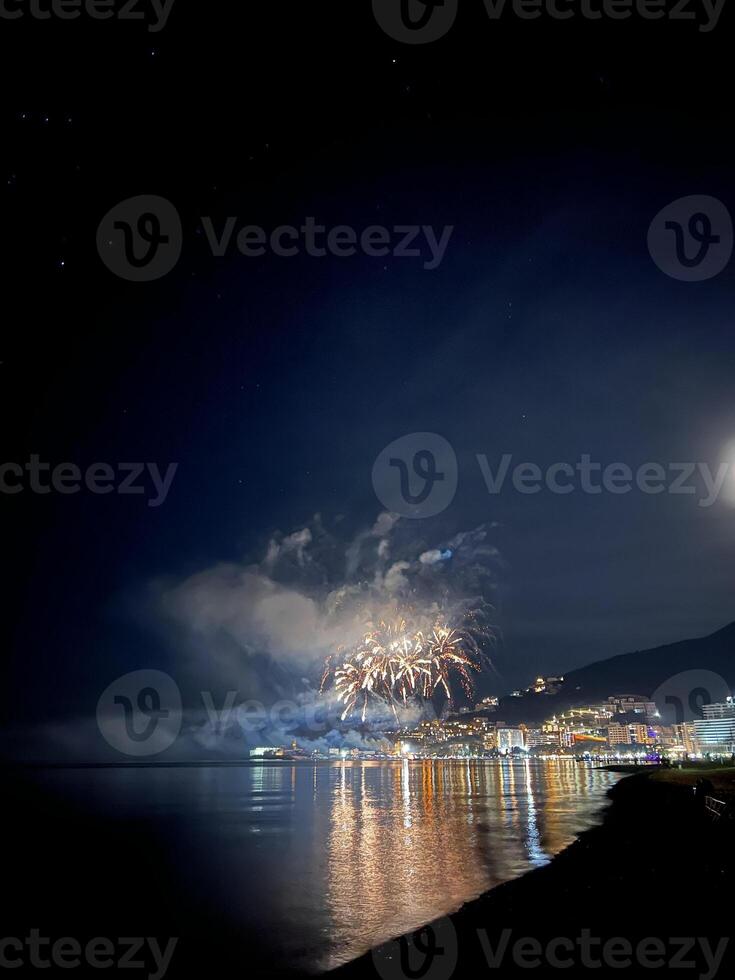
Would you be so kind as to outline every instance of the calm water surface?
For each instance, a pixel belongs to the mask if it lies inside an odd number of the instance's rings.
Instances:
[[[182,869],[181,887],[208,897],[233,924],[273,938],[275,960],[307,969],[327,969],[359,955],[378,943],[453,910],[495,885],[546,863],[581,831],[597,823],[605,806],[605,793],[618,776],[576,763],[489,760],[306,764],[254,764],[236,768],[112,769],[58,772],[52,777],[92,806],[123,820],[159,822],[165,829],[160,838]]]

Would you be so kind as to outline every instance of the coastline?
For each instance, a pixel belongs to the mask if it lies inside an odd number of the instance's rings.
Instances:
[[[500,885],[467,904],[450,917],[440,919],[412,937],[403,937],[328,973],[329,980],[351,980],[379,976],[385,980],[406,980],[420,976],[435,980],[480,973],[496,968],[509,972],[553,974],[595,969],[597,974],[619,974],[626,956],[621,954],[618,964],[593,964],[585,934],[599,952],[608,941],[622,938],[635,947],[651,939],[666,948],[663,965],[673,969],[672,955],[682,956],[682,966],[691,962],[690,974],[708,978],[732,972],[735,944],[728,941],[733,928],[731,906],[735,876],[734,833],[731,822],[715,824],[696,803],[690,785],[650,778],[655,769],[627,775],[607,792],[611,802],[600,825],[587,830],[546,865]],[[722,955],[717,962],[692,938],[705,936]],[[690,952],[671,950],[673,938],[692,937]],[[574,943],[574,953],[557,958],[558,943]],[[518,940],[528,940],[523,955],[518,954]],[[551,942],[555,955],[546,957]]]

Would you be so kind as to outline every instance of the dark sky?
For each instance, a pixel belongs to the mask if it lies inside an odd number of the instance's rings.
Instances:
[[[735,617],[730,585],[735,571],[735,511],[723,500],[703,508],[694,496],[487,493],[476,459],[576,463],[585,452],[601,463],[703,461],[716,468],[724,445],[735,438],[733,266],[701,283],[666,276],[650,257],[645,238],[653,217],[672,200],[699,193],[735,205],[729,11],[709,34],[692,23],[487,21],[481,4],[462,4],[457,24],[443,41],[409,48],[379,29],[366,2],[236,4],[177,0],[165,29],[153,34],[141,23],[6,22],[1,31],[4,284],[6,306],[0,350],[3,461],[95,462],[150,461],[179,467],[166,502],[152,509],[141,496],[0,494],[5,583],[3,610],[4,701],[13,720],[92,713],[100,692],[118,673],[149,666],[176,671],[177,645],[149,608],[150,582],[185,578],[223,562],[261,561],[273,533],[298,531],[317,513],[357,534],[384,509],[372,490],[371,467],[385,445],[412,432],[437,432],[451,442],[459,460],[459,489],[451,506],[416,532],[431,547],[486,523],[499,556],[494,599],[504,642],[498,661],[503,687],[629,650],[712,631]],[[201,215],[273,228],[315,216],[326,226],[452,225],[455,231],[438,269],[409,257],[212,257],[201,230]],[[121,200],[141,194],[159,194],[174,203],[183,221],[183,255],[175,270],[154,283],[116,279],[97,256],[95,234],[103,215]]]

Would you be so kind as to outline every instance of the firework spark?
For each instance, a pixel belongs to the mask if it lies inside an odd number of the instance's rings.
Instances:
[[[466,696],[471,697],[473,689],[471,672],[481,670],[485,661],[481,645],[470,630],[464,632],[439,621],[429,631],[412,630],[403,618],[391,622],[381,621],[377,627],[368,631],[354,649],[348,652],[338,664],[334,656],[327,659],[320,689],[325,691],[333,679],[338,700],[345,706],[341,717],[344,721],[360,704],[363,723],[371,697],[388,704],[397,718],[396,705],[407,705],[411,699],[430,700],[440,688],[452,705],[452,679],[456,676]]]

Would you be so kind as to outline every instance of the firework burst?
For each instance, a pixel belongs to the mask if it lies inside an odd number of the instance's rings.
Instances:
[[[440,685],[444,690],[448,699],[452,700],[450,681],[452,674],[456,674],[468,699],[472,695],[473,687],[470,671],[479,671],[482,666],[467,653],[465,637],[456,630],[442,624],[434,628],[428,644],[429,654],[431,660],[432,694]]]
[[[322,693],[333,681],[336,694],[344,709],[341,718],[345,719],[359,707],[364,722],[371,697],[388,704],[397,718],[396,705],[406,706],[413,699],[430,700],[439,689],[443,691],[449,703],[453,704],[452,681],[456,676],[467,698],[471,697],[473,689],[471,671],[479,672],[487,661],[477,638],[477,630],[461,631],[439,620],[426,632],[412,629],[404,618],[389,622],[383,621],[365,634],[357,646],[338,659],[338,655],[327,658],[321,685]]]

